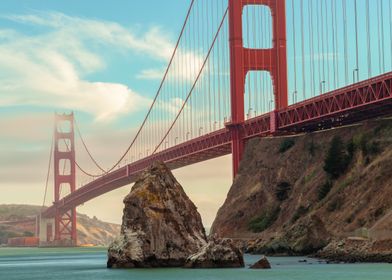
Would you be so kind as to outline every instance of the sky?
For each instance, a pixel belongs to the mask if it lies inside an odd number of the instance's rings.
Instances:
[[[110,166],[124,151],[152,101],[182,25],[190,1],[183,0],[115,1],[68,0],[64,1],[36,0],[0,1],[0,188],[0,203],[20,203],[42,205],[53,125],[53,113],[74,111],[78,124],[91,151],[103,166]],[[211,225],[217,210],[224,200],[231,183],[231,159],[229,156],[177,170],[175,175],[199,210],[207,227]],[[121,223],[124,196],[130,191],[129,185],[88,202],[78,207],[78,211],[111,222]],[[51,176],[46,206],[53,200],[53,177]],[[83,164],[84,158],[77,151],[77,156]]]

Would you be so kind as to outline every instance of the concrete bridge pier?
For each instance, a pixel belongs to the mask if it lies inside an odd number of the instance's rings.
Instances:
[[[37,219],[38,221],[37,235],[39,238],[39,247],[72,247],[76,246],[75,241],[70,238],[60,239],[62,240],[56,240],[55,237],[55,218],[46,218],[41,216],[43,215],[39,215]]]

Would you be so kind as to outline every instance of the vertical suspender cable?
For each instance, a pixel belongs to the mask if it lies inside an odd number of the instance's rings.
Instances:
[[[345,85],[349,84],[348,83],[348,50],[347,31],[347,1],[345,0],[342,1],[343,17],[343,28],[344,42],[343,40],[344,46],[344,71]]]
[[[218,85],[218,103],[217,101],[218,107],[218,118],[219,126],[220,128],[222,118],[221,115],[221,74],[221,69],[220,65],[221,61],[220,54],[221,52],[220,47],[222,40],[222,36],[224,35],[220,35],[219,39],[217,43],[217,65]],[[216,3],[217,5],[216,10],[218,23],[219,21],[219,3],[218,1]]]
[[[329,29],[329,23],[328,19],[329,17],[328,12],[329,8],[328,10],[327,0],[325,0],[325,19],[326,25],[325,23],[326,31],[326,44],[327,48],[326,53],[327,53],[326,57],[327,67],[327,81],[328,89],[329,91],[331,87],[330,70],[330,52],[329,45],[330,47]]]
[[[334,6],[335,0],[332,0],[331,3],[331,8],[332,26],[332,47],[333,55],[332,53],[333,59],[333,79],[334,89],[338,88],[337,87],[337,83],[336,74],[337,73],[336,68],[336,52],[337,50],[335,48],[335,21],[334,10]]]
[[[312,1],[308,1],[308,19],[309,39],[309,48],[310,52],[309,59],[310,68],[311,88],[311,95],[313,98],[315,90],[315,86],[314,71],[315,71],[314,66],[314,61],[313,38],[313,26]]]
[[[384,13],[383,0],[380,1],[381,19],[380,17],[381,23],[381,35],[382,33],[380,40],[381,38],[382,50],[382,73],[386,72],[385,71],[385,47],[384,40],[385,42],[384,35]]]
[[[211,93],[213,94],[213,99],[212,97],[213,102],[212,107],[213,118],[213,122],[212,125],[213,125],[212,129],[215,130],[216,118],[216,111],[217,113],[216,106],[216,99],[215,82],[213,78],[212,77],[212,82],[210,78],[209,81],[210,90],[212,85],[212,89]],[[211,5],[211,9],[210,7],[211,13],[211,32],[215,31],[214,30],[214,5],[213,1],[210,1]],[[216,56],[212,55],[212,63],[211,71],[209,74],[209,76],[214,75],[215,69],[215,62],[214,64],[215,57]],[[215,46],[213,52],[217,49],[216,48]],[[209,59],[210,61],[211,59],[211,58]]]
[[[347,32],[347,0],[343,0],[342,3],[343,13],[344,37],[344,59],[345,65],[344,63],[345,75],[345,85],[349,84],[348,83],[348,48],[347,43],[348,45]]]
[[[319,94],[320,94],[322,90],[321,91],[322,82],[321,84],[322,79],[321,74],[322,74],[321,67],[321,55],[320,37],[321,33],[320,28],[320,21],[321,17],[319,15],[319,11],[320,11],[319,7],[321,3],[319,2],[321,1],[316,1],[316,31],[317,49],[317,53],[318,71],[318,83],[320,87],[319,88]]]
[[[295,17],[294,0],[291,1],[292,9],[292,28],[293,46],[293,58],[294,78],[294,86],[293,99],[293,103],[295,103],[297,102],[296,98],[297,92],[297,75],[296,68],[297,70],[296,53],[296,42],[295,21]]]
[[[379,67],[379,74],[381,74],[382,70],[382,55],[381,38],[382,37],[381,30],[381,16],[382,10],[381,12],[380,2],[383,0],[378,0],[377,3],[377,23],[378,41],[377,39],[378,45],[378,49]]]
[[[301,38],[302,56],[302,82],[303,100],[307,99],[306,98],[305,93],[306,92],[305,71],[305,55],[304,40],[305,42],[304,35],[304,12],[303,1],[305,0],[301,0],[301,11],[300,15],[301,21]]]
[[[357,76],[356,82],[360,81],[359,80],[359,55],[358,38],[358,15],[357,4],[357,0],[354,0],[354,5],[355,23],[355,38],[356,56],[356,67],[354,70],[356,73],[356,78]],[[353,78],[353,82],[355,82],[354,76]]]
[[[339,35],[337,16],[337,7],[336,0],[333,0],[334,11],[333,16],[334,16],[335,28],[335,50],[336,68],[336,88],[338,88],[340,84],[339,67],[339,40],[338,33]]]
[[[391,63],[391,69],[389,70],[392,70],[392,6],[391,4],[392,0],[389,0],[389,17],[388,15],[389,21],[389,44],[391,51],[391,57],[390,55]]]
[[[320,33],[321,37],[322,53],[322,81],[320,81],[321,87],[321,93],[323,93],[323,87],[322,87],[325,83],[325,52],[324,33],[324,16],[323,1],[321,1],[320,5],[321,29]]]
[[[390,52],[391,66],[390,70],[392,70],[392,6],[391,4],[392,0],[389,0],[389,14],[388,21],[389,19],[390,37]]]
[[[370,42],[371,38],[370,29],[370,21],[369,8],[370,10],[369,0],[366,0],[366,26],[367,44],[367,51],[368,69],[368,77],[369,79],[372,75],[372,69],[371,52],[371,47]]]

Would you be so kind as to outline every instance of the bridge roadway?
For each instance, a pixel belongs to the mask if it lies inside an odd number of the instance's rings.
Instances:
[[[281,110],[269,113],[247,120],[243,125],[243,134],[245,139],[271,135],[270,124],[276,122],[278,134],[308,132],[335,127],[377,117],[392,115],[392,71],[380,76],[351,85],[295,104]],[[228,128],[223,128],[212,133],[190,140],[115,170],[93,181],[78,189],[47,209],[42,215],[47,218],[55,216],[56,210],[63,213],[70,209],[86,202],[105,193],[134,182],[142,171],[154,161],[159,160],[164,161],[171,169],[175,169],[199,162],[226,155],[231,153],[231,136]]]

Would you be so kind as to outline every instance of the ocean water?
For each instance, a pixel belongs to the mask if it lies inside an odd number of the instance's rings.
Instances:
[[[45,280],[49,279],[64,280],[104,280],[130,279],[141,280],[149,279],[176,280],[200,279],[207,280],[254,280],[272,279],[277,280],[321,280],[325,279],[342,280],[392,280],[392,264],[326,264],[314,259],[307,259],[307,263],[299,262],[305,258],[293,257],[273,257],[269,258],[272,265],[272,270],[230,269],[184,269],[180,268],[166,269],[140,269],[114,270],[106,268],[106,249],[102,248],[43,249],[31,248],[0,248],[0,280],[23,280],[28,279]],[[245,255],[246,265],[251,264],[258,260],[260,256]]]

